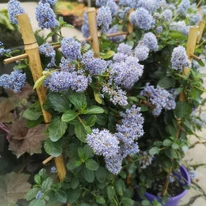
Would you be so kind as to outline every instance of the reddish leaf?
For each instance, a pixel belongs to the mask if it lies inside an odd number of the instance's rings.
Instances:
[[[23,199],[30,188],[32,186],[27,182],[29,178],[29,175],[25,174],[18,174],[13,172],[8,174],[7,174],[4,176],[0,177],[0,205],[11,205],[15,203],[19,199]]]
[[[41,153],[41,142],[46,139],[46,135],[45,132],[46,128],[45,125],[39,125],[33,128],[26,128],[26,121],[22,120],[18,120],[13,124],[11,125],[9,136],[10,134],[10,142],[9,149],[12,151],[19,157],[26,152],[32,155],[32,154],[37,153]]]

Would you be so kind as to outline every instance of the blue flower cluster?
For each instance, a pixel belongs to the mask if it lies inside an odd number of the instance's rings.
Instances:
[[[150,164],[151,166],[152,161],[154,157],[155,156],[151,155],[144,151],[145,152],[140,152],[140,158],[139,163],[141,168],[144,169],[148,167]]]
[[[180,32],[185,35],[188,35],[189,31],[189,26],[186,26],[186,23],[183,21],[179,21],[177,22],[171,22],[169,29],[171,30],[175,30]]]
[[[11,90],[15,93],[17,93],[21,91],[21,90],[25,85],[26,78],[26,74],[24,72],[23,74],[21,70],[14,70],[10,75],[6,74],[3,74],[0,78],[0,87],[3,87],[5,89]]]
[[[36,195],[35,198],[37,199],[41,199],[43,197],[44,193],[40,190],[39,190]]]
[[[103,157],[108,157],[108,158],[116,156],[119,150],[119,141],[116,136],[112,134],[107,130],[106,129],[99,131],[99,129],[93,129],[92,132],[92,134],[87,135],[87,137],[86,139],[88,144],[93,150],[95,154],[105,156]]]
[[[39,47],[39,53],[42,54],[43,54],[47,57],[51,58],[51,60],[49,64],[46,66],[49,67],[55,66],[55,57],[56,53],[54,49],[49,43],[46,43],[42,45]]]
[[[172,67],[173,69],[182,71],[183,69],[183,67],[189,68],[190,66],[190,61],[188,59],[185,48],[183,46],[179,46],[175,48],[174,47],[172,54],[171,63],[172,61]]]
[[[120,42],[124,40],[125,38],[122,34],[122,36],[116,36],[107,38],[114,42]],[[111,34],[116,33],[120,31],[118,25],[114,25],[114,26],[110,28],[107,32],[107,34]]]
[[[122,43],[123,44],[120,44],[117,50],[118,53],[115,54],[113,58],[114,63],[111,66],[110,75],[111,73],[110,80],[111,82],[114,81],[115,85],[119,86],[120,85],[127,89],[131,89],[134,85],[139,79],[142,75],[144,66],[140,64],[139,65],[139,60],[138,58],[133,56],[133,54],[132,47],[126,44]]]
[[[39,27],[42,29],[46,28],[47,29],[54,28],[58,26],[59,26],[59,24],[57,20],[56,19],[55,14],[49,3],[45,3],[39,2],[39,3],[36,8],[36,18],[38,22]]]
[[[146,9],[142,8],[138,8],[138,9],[131,13],[130,18],[131,23],[141,29],[145,30],[145,31],[150,29],[152,26],[153,22],[153,18]]]
[[[108,85],[104,85],[102,88],[102,90],[103,94],[107,94],[109,97],[111,102],[115,105],[119,104],[121,106],[126,106],[128,103],[127,99],[126,92],[121,89],[121,88],[117,86],[113,86],[109,84]]]
[[[5,55],[6,54],[11,54],[11,50],[10,49],[6,49],[5,50],[4,45],[0,40],[0,57]]]
[[[149,48],[149,49],[153,51],[157,51],[158,49],[158,43],[156,37],[152,32],[147,32],[149,33],[145,33],[142,40],[143,44]]]
[[[190,7],[190,0],[182,0],[182,1],[179,5],[177,10],[177,14],[178,13],[183,16],[185,16],[189,7]]]
[[[18,0],[10,0],[8,4],[8,12],[11,23],[16,24],[18,24],[18,22],[16,17],[17,15],[25,13],[25,12],[23,8]]]
[[[112,15],[109,7],[107,6],[103,6],[99,8],[98,11],[96,19],[97,23],[97,26],[101,27],[102,32],[107,32],[109,29],[110,24],[111,26],[112,20]]]
[[[64,71],[70,71],[71,72],[75,70],[75,65],[74,61],[70,60],[72,59],[62,57],[61,60],[60,65],[59,65],[61,70]]]
[[[140,108],[134,105],[129,109],[127,109],[125,113],[120,113],[122,120],[121,124],[116,124],[117,132],[118,133],[112,134],[107,130],[98,131],[100,129],[93,129],[92,134],[87,135],[87,142],[89,146],[93,149],[94,153],[98,155],[102,155],[105,159],[106,167],[112,174],[117,174],[121,171],[122,167],[122,163],[123,159],[129,155],[131,156],[139,152],[139,148],[137,142],[134,141],[139,139],[144,133],[143,128],[144,119],[140,112]]]
[[[94,52],[90,51],[87,52],[83,55],[82,62],[85,66],[85,69],[89,71],[90,74],[95,75],[99,75],[106,71],[107,67],[107,63],[106,61],[99,58],[94,58]]]
[[[149,13],[153,13],[158,7],[158,2],[159,4],[158,0],[139,0],[137,5],[138,7],[142,7],[148,11]]]
[[[61,47],[63,55],[67,58],[73,59],[74,60],[78,60],[82,58],[81,51],[81,43],[73,38],[64,38],[61,42]]]
[[[47,3],[51,5],[55,5],[56,1],[57,0],[40,0],[43,4]]]
[[[89,25],[87,13],[85,10],[83,17],[84,15],[84,23],[81,28],[81,32],[83,33],[83,37],[88,38],[90,35]]]
[[[147,59],[149,55],[149,48],[144,45],[138,45],[135,49],[135,56],[141,61],[143,61]]]
[[[196,25],[197,24],[198,24],[201,19],[201,15],[199,14],[195,14],[197,15],[192,15],[190,18],[190,22]]]
[[[89,78],[85,76],[86,75],[73,71],[75,72],[69,72],[61,71],[59,72],[55,71],[44,81],[44,85],[52,91],[57,92],[66,90],[71,89],[77,92],[82,92],[86,90],[88,86],[89,82]]]
[[[175,109],[176,105],[175,99],[176,97],[175,95],[170,93],[166,90],[162,88],[158,87],[156,88],[148,83],[147,83],[143,90],[139,94],[148,98],[148,103],[152,104],[154,107],[152,113],[154,116],[158,116],[161,114],[162,110],[162,109],[169,110]]]
[[[117,13],[118,7],[114,0],[107,0],[107,2],[106,6],[110,9],[111,13],[112,17],[113,16]]]
[[[161,15],[165,21],[170,21],[172,18],[173,14],[171,10],[169,9],[167,9],[163,11]]]

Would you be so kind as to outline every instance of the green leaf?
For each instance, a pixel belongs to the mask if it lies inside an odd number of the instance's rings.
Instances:
[[[180,147],[177,143],[173,143],[172,145],[172,149],[174,149],[175,150],[180,148]]]
[[[33,199],[33,197],[34,199],[39,190],[39,188],[33,188],[31,189],[30,189],[28,193],[27,193],[25,198],[26,198],[27,201],[29,201]]]
[[[113,186],[107,186],[106,191],[107,189],[107,195],[109,200],[110,200],[114,199],[115,195],[115,191]]]
[[[158,84],[159,86],[163,88],[168,89],[174,86],[175,84],[175,80],[173,78],[167,77],[165,77],[159,81]]]
[[[82,161],[80,160],[74,159],[70,159],[67,164],[68,165],[66,165],[68,170],[73,170],[78,167],[82,164]]]
[[[151,204],[148,200],[144,200],[141,202],[142,206],[150,206]]]
[[[38,174],[37,173],[34,177],[34,181],[35,183],[40,185],[41,183],[41,176]]]
[[[85,163],[86,167],[90,170],[95,171],[99,168],[99,164],[94,160],[92,159],[88,159]]]
[[[192,109],[191,105],[186,102],[178,102],[176,105],[175,111],[175,115],[179,118],[182,118],[190,115],[192,111]]]
[[[108,174],[108,172],[105,168],[100,166],[96,172],[95,170],[95,176],[97,180],[101,183],[104,183],[106,181]]]
[[[75,134],[80,141],[84,143],[86,143],[86,139],[87,133],[84,127],[80,122],[79,124],[75,125],[75,129],[74,130]]]
[[[78,113],[72,110],[69,110],[67,111],[63,114],[61,119],[63,120],[61,121],[67,122],[71,121],[77,117],[78,115]]]
[[[73,178],[71,182],[71,187],[72,189],[76,189],[79,185],[79,183],[80,183],[78,178]]]
[[[74,189],[69,189],[67,192],[67,202],[69,202],[71,204],[76,202],[80,196],[81,195],[81,191],[80,188],[75,188],[77,189],[72,190]]]
[[[94,177],[94,172],[86,168],[84,168],[82,172],[82,175],[85,180],[90,183],[92,183],[94,181],[95,175]]]
[[[67,124],[66,123],[62,121],[60,117],[56,117],[54,118],[53,118],[48,128],[49,133],[49,137],[53,143],[54,142],[55,142],[59,140],[65,133],[67,128]]]
[[[124,192],[126,188],[126,186],[123,180],[121,179],[117,179],[119,180],[115,181],[115,190],[118,195],[123,196]]]
[[[65,95],[57,93],[52,92],[52,94],[51,92],[48,96],[48,100],[54,110],[61,113],[64,112],[65,112],[70,109],[70,103],[68,99],[67,99]]]
[[[85,155],[83,148],[79,147],[78,150],[78,155],[80,159],[83,159]]]
[[[100,93],[101,92],[94,90],[94,97],[96,102],[100,104],[103,104],[103,101],[100,95]]]
[[[124,197],[123,199],[122,197],[122,202],[124,206],[133,206],[134,205],[134,201],[132,199]]]
[[[154,155],[159,153],[159,148],[158,147],[154,147],[150,149],[149,152],[150,155]]]
[[[170,125],[168,125],[167,128],[169,132],[170,135],[174,137],[176,137],[176,128],[174,126]]]
[[[63,203],[66,203],[67,201],[67,195],[64,191],[60,190],[59,191],[55,191],[55,197],[56,201]]]
[[[198,64],[203,67],[205,66],[205,64],[203,60],[201,59],[196,61],[198,62]]]
[[[91,106],[91,107],[83,111],[82,114],[100,114],[104,113],[104,109],[98,106]]]
[[[72,93],[74,94],[70,94],[68,98],[69,98],[70,102],[74,105],[76,109],[85,109],[87,105],[86,98],[85,94],[83,93]]]
[[[53,182],[52,178],[48,177],[47,179],[43,181],[42,186],[42,190],[44,193],[49,191],[50,190],[53,183]]]
[[[93,157],[94,155],[93,154],[93,150],[90,148],[92,147],[90,147],[86,144],[83,148],[85,155],[89,157]]]
[[[168,139],[167,139],[163,141],[163,146],[164,146],[168,147],[172,145],[172,141]]]
[[[106,53],[100,53],[100,57],[103,59],[108,59],[112,58],[115,53],[114,51],[110,50]]]
[[[89,118],[85,119],[84,120],[85,125],[89,126],[90,127],[94,126],[94,124],[95,124],[97,120],[97,116],[95,115],[91,115]]]
[[[45,206],[46,204],[45,200],[43,199],[35,199],[28,205],[31,206]]]
[[[40,112],[34,111],[30,109],[28,109],[24,111],[23,116],[25,118],[29,120],[36,120],[43,114]]]
[[[49,139],[47,139],[44,144],[44,148],[46,152],[50,155],[54,157],[57,157],[61,155],[62,153],[62,146],[60,142],[53,142]]]
[[[96,196],[96,202],[99,204],[104,205],[106,202],[103,196]]]
[[[38,88],[43,84],[44,80],[48,77],[44,75],[40,77],[35,83],[33,87],[33,89],[34,89]]]

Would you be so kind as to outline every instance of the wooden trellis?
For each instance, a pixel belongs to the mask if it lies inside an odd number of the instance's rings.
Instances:
[[[17,16],[18,21],[24,43],[25,49],[25,54],[3,60],[5,64],[7,64],[21,59],[28,58],[30,67],[34,82],[36,82],[42,75],[43,70],[41,64],[40,57],[38,49],[38,45],[35,38],[30,21],[27,14],[22,14]],[[190,61],[194,58],[198,60],[198,57],[194,55],[196,44],[199,44],[200,42],[205,25],[205,23],[202,19],[199,24],[199,26],[195,26],[190,28],[186,49],[186,52]],[[96,22],[96,8],[89,8],[87,12],[88,16],[89,24],[89,28],[91,36],[85,40],[87,41],[91,41],[94,52],[95,57],[99,57],[99,39],[97,27]],[[46,91],[45,87],[41,86],[42,87],[36,88],[37,94],[40,102],[45,123],[49,123],[51,119],[51,115],[43,109],[43,104],[46,99]],[[62,154],[61,156],[55,158],[55,163],[57,168],[58,174],[60,181],[63,181],[66,175],[66,170]],[[133,31],[132,23],[128,23],[128,32],[120,32],[113,34],[108,34],[107,37],[113,37],[123,35],[127,35]],[[179,101],[185,101],[185,97],[183,91],[179,96]],[[183,73],[185,75],[189,74],[190,68],[184,68]],[[50,161],[54,157],[50,157],[42,163],[45,164]],[[61,45],[55,45],[54,48],[59,48]],[[165,188],[167,192],[168,183]],[[181,123],[181,120],[178,120],[179,124]],[[172,167],[171,170],[172,172]]]

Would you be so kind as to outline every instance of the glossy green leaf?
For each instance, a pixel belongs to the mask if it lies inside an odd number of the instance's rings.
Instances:
[[[45,151],[50,155],[54,157],[57,157],[61,155],[62,153],[62,146],[60,142],[53,142],[49,139],[47,139],[44,144]]]
[[[85,163],[86,167],[90,170],[95,171],[99,168],[99,164],[94,160],[92,159],[88,159]]]
[[[77,93],[79,92],[70,94],[68,98],[69,98],[70,102],[74,105],[76,109],[85,109],[87,105],[86,101],[86,97],[84,93]]]
[[[111,200],[115,198],[115,191],[113,186],[107,186],[106,191],[107,189],[107,195],[109,200]]]
[[[87,133],[84,127],[80,122],[79,124],[75,125],[75,131],[74,129],[75,134],[80,141],[86,143],[86,139]]]
[[[54,118],[53,118],[48,128],[49,133],[49,137],[53,143],[54,142],[55,142],[59,140],[65,133],[67,128],[67,124],[66,123],[62,121],[60,117],[56,117]]]
[[[159,148],[158,147],[154,147],[150,149],[149,152],[150,155],[154,155],[159,153]]]
[[[83,111],[83,114],[100,114],[104,113],[104,109],[102,107],[96,106],[92,106]]]
[[[72,110],[69,110],[67,111],[63,114],[61,119],[63,120],[61,121],[68,122],[69,122],[75,119],[78,115],[78,113]]]
[[[94,177],[94,172],[86,168],[84,168],[82,172],[82,175],[85,180],[90,183],[92,183],[94,181],[95,175]]]

